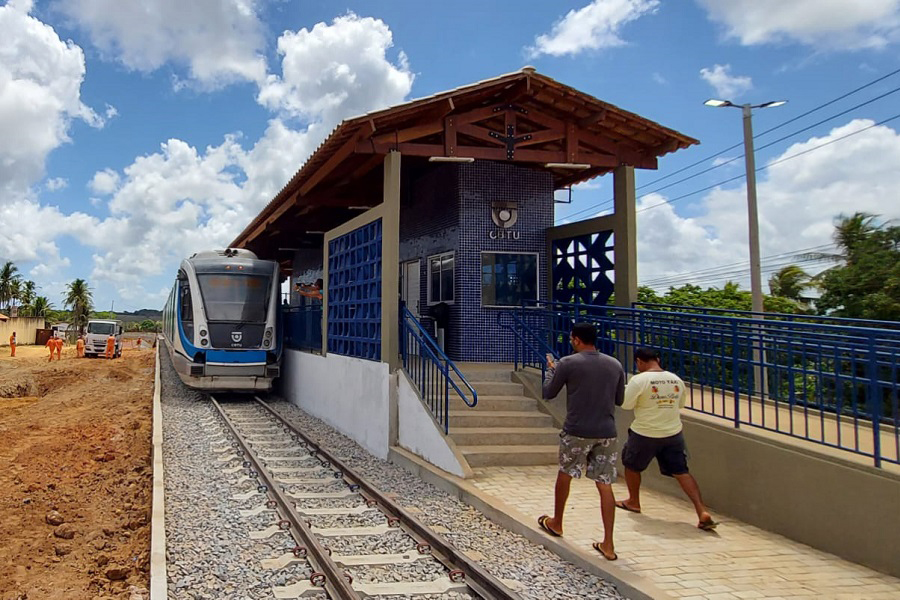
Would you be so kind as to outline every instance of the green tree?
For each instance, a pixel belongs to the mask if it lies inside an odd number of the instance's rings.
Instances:
[[[771,276],[768,281],[771,295],[792,300],[799,303],[803,303],[802,296],[803,291],[810,287],[810,276],[803,269],[796,265],[789,265],[782,268]]]
[[[33,317],[47,317],[52,309],[52,304],[47,297],[41,296],[36,296],[27,308],[28,314]]]
[[[16,290],[17,283],[21,278],[18,273],[18,269],[12,261],[7,261],[0,270],[0,306],[1,308],[5,303],[7,310],[10,306]]]
[[[841,263],[819,275],[816,280],[822,291],[822,297],[815,303],[820,312],[842,317],[887,320],[900,320],[900,226],[877,222],[877,216],[861,213],[856,213],[850,217],[840,216],[833,237],[840,250],[840,254],[834,257]]]
[[[29,280],[23,282],[21,286],[20,298],[23,305],[28,306],[32,304],[36,296],[36,286],[35,282]]]
[[[83,333],[93,307],[92,293],[86,281],[79,278],[68,284],[64,303],[65,307],[71,309],[71,323],[79,333]]]
[[[152,332],[156,331],[157,327],[157,323],[150,319],[145,319],[139,323],[139,330],[143,332]]]

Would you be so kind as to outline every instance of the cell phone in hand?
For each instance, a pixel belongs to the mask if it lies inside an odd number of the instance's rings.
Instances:
[[[548,353],[545,355],[548,367],[553,367],[555,363],[552,354]]]

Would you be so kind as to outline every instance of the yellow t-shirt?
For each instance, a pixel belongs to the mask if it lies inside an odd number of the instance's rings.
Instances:
[[[667,371],[646,371],[633,376],[626,386],[624,402],[622,408],[628,410],[634,409],[635,417],[630,429],[640,435],[655,438],[662,438],[678,434],[682,429],[680,411],[685,405],[687,395],[685,383],[676,375]]]

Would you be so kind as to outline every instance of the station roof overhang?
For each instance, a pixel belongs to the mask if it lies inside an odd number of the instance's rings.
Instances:
[[[658,157],[700,143],[695,139],[558,82],[527,67],[518,71],[342,121],[313,153],[288,183],[232,242],[231,246],[252,249],[261,257],[279,259],[287,270],[291,251],[300,248],[321,248],[323,233],[382,201],[382,165],[385,155],[394,150],[402,154],[404,175],[436,167],[436,161],[490,160],[513,163],[551,173],[556,190],[597,177],[624,165],[655,170]]]

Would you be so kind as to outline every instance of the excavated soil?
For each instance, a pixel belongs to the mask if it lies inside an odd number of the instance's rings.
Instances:
[[[73,348],[64,348],[62,361],[48,362],[45,348],[21,346],[13,359],[6,347],[0,349],[0,600],[8,600],[146,598],[149,581],[149,547],[152,486],[151,439],[154,350],[126,350],[120,360],[76,359]]]

